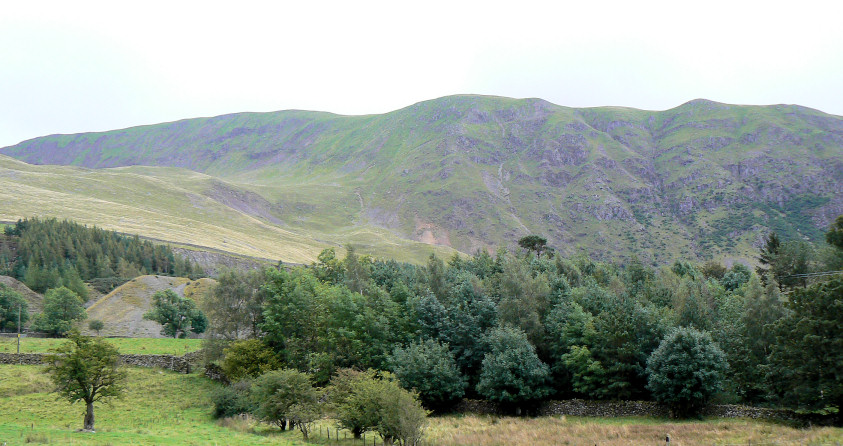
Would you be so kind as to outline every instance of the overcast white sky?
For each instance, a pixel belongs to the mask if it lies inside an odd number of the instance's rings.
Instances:
[[[542,98],[557,104],[576,107],[615,105],[662,111],[697,97],[738,104],[795,103],[843,116],[843,1],[683,1],[469,2],[405,1],[281,2],[72,1],[52,2],[29,0],[3,3],[0,9],[0,147],[47,134],[106,130],[180,119],[245,111],[270,111],[295,108],[349,114],[383,113],[424,100],[459,93]]]

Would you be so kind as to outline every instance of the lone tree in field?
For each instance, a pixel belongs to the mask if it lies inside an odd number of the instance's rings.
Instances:
[[[81,400],[85,403],[84,430],[94,432],[94,402],[121,395],[126,374],[121,368],[117,349],[102,339],[82,336],[75,332],[68,336],[70,340],[52,351],[46,358],[47,367],[46,371],[51,377],[61,398],[67,399],[71,404]]]
[[[180,296],[170,289],[163,291],[158,291],[153,296],[153,308],[142,317],[157,322],[162,325],[161,334],[175,338],[185,338],[189,330],[195,333],[203,333],[207,327],[207,318],[196,306],[193,300]]]

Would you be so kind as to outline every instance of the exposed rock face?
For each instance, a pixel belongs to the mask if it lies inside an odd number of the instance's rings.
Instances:
[[[274,263],[268,259],[260,259],[244,257],[240,257],[225,253],[198,249],[172,248],[173,252],[186,258],[196,265],[200,267],[207,276],[214,277],[223,269],[229,269],[242,271],[255,270],[261,269]]]

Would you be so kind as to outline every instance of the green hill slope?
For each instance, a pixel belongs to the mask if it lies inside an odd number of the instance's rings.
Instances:
[[[843,118],[796,106],[734,106],[699,99],[662,113],[622,108],[572,109],[539,100],[475,96],[453,96],[420,103],[383,115],[349,116],[297,111],[224,115],[107,132],[37,138],[0,151],[32,164],[69,164],[93,168],[135,165],[167,166],[194,170],[134,168],[86,171],[86,175],[144,175],[166,188],[183,189],[212,199],[217,203],[258,220],[264,240],[283,230],[302,237],[296,240],[354,241],[373,247],[409,240],[452,247],[464,252],[510,244],[527,233],[546,234],[551,245],[569,255],[581,248],[605,257],[626,256],[634,251],[642,258],[660,261],[701,256],[749,257],[762,236],[772,228],[787,238],[819,239],[824,228],[843,208]],[[183,198],[182,209],[201,215],[195,204]]]

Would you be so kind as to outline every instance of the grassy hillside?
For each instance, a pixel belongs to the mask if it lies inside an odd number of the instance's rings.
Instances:
[[[101,170],[72,167],[31,165],[0,155],[0,187],[4,192],[5,202],[0,211],[0,220],[11,221],[32,216],[67,218],[78,222],[183,245],[205,247],[246,256],[296,263],[310,263],[323,248],[352,243],[362,251],[406,260],[421,261],[434,251],[449,256],[448,250],[401,239],[383,229],[361,225],[330,233],[320,232],[318,224],[311,230],[292,228],[280,219],[295,218],[294,209],[283,213],[260,196],[244,188],[206,175],[177,168],[127,167]]]
[[[541,100],[474,96],[451,96],[417,104],[383,115],[349,116],[297,111],[226,115],[99,133],[48,136],[5,148],[1,152],[35,164],[68,164],[97,168],[136,165],[172,166],[201,172],[140,167],[85,172],[89,175],[126,175],[145,179],[136,186],[141,195],[151,193],[146,181],[162,186],[152,195],[187,214],[174,221],[159,233],[170,233],[169,241],[185,235],[186,218],[206,223],[215,218],[240,235],[228,234],[230,251],[263,257],[312,258],[315,248],[307,249],[308,243],[348,241],[390,256],[417,261],[424,258],[408,240],[451,247],[464,252],[512,245],[521,236],[534,232],[548,236],[551,245],[569,255],[582,249],[606,257],[627,256],[634,252],[644,259],[664,261],[702,256],[751,258],[760,239],[771,229],[788,238],[819,240],[826,225],[843,211],[843,119],[799,106],[735,106],[697,99],[662,113],[614,107],[576,109],[558,106]],[[271,237],[283,237],[286,248],[264,248]],[[204,245],[224,246],[218,236]],[[25,204],[16,201],[10,209],[23,208]],[[166,199],[158,194],[172,189]],[[120,220],[108,224],[129,226]],[[244,214],[257,221],[242,221]]]

